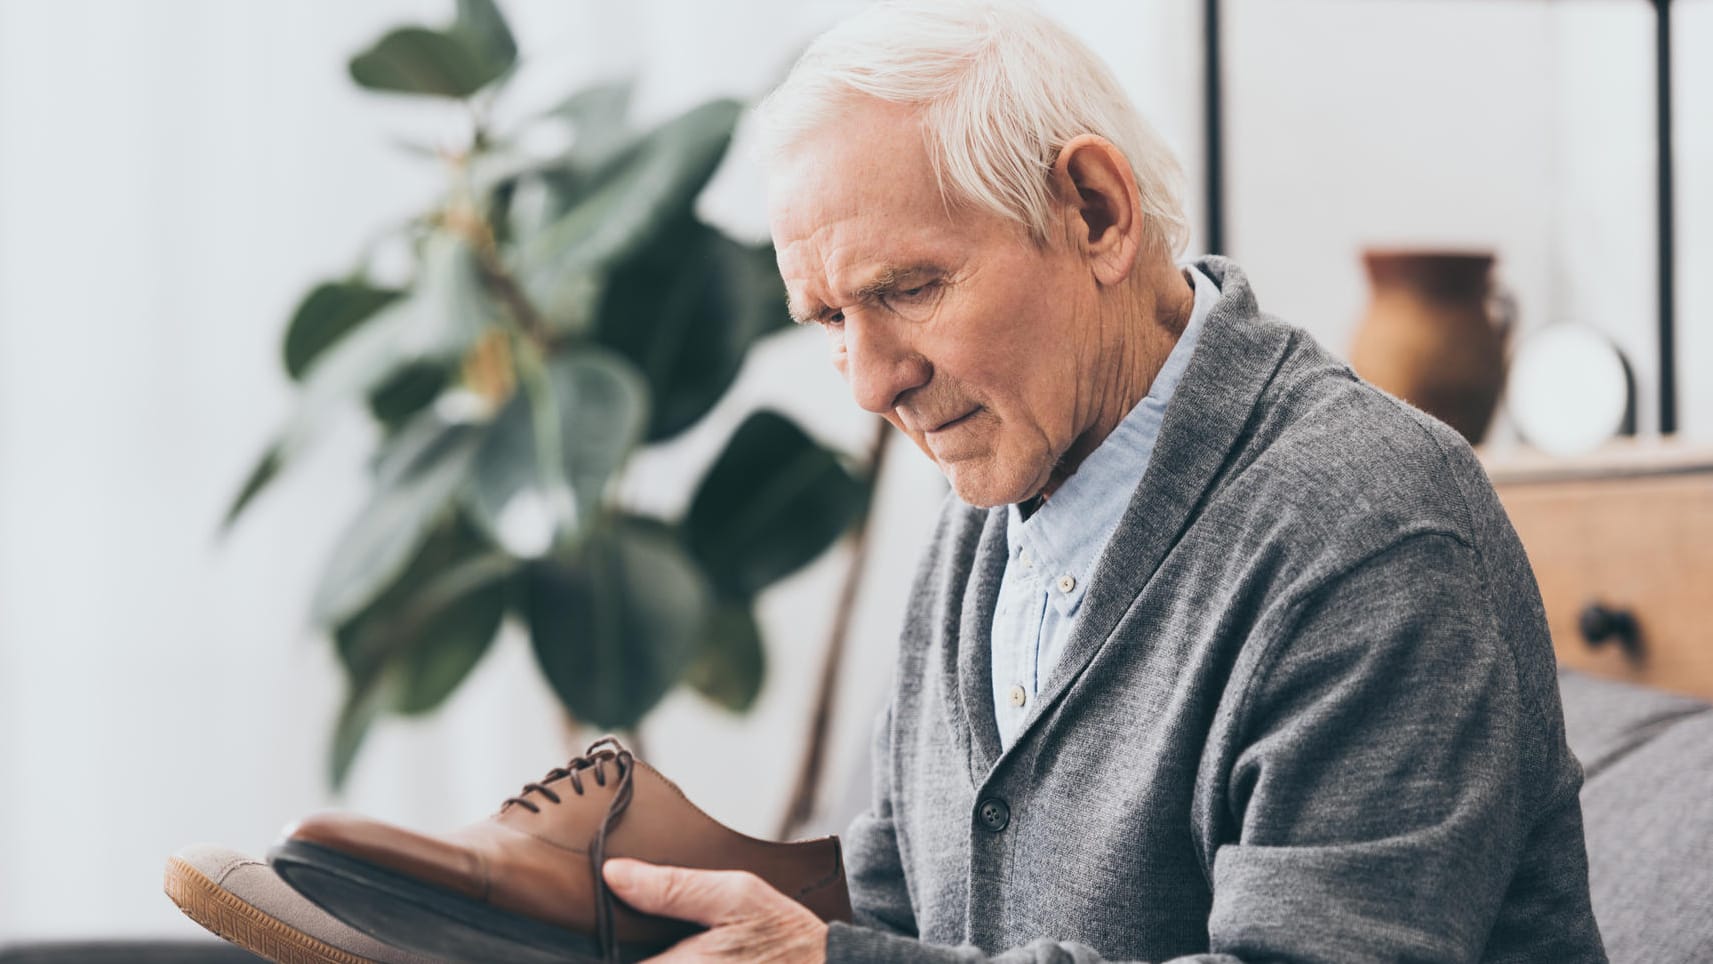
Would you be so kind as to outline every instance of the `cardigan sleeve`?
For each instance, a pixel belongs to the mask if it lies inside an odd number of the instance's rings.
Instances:
[[[1297,960],[1316,958],[1453,962],[1505,956],[1507,940],[1541,932],[1543,920],[1508,920],[1499,915],[1506,904],[1555,919],[1544,928],[1562,941],[1550,960],[1604,960],[1581,880],[1565,874],[1543,878],[1522,860],[1526,851],[1582,854],[1578,766],[1563,745],[1558,703],[1528,700],[1514,643],[1500,632],[1500,607],[1526,603],[1492,598],[1478,551],[1454,535],[1430,531],[1406,536],[1360,561],[1304,599],[1249,678],[1234,733],[1224,801],[1238,835],[1214,852],[1211,946],[1244,959]],[[1550,653],[1530,651],[1524,658],[1550,660]]]
[[[890,703],[875,721],[871,762],[873,791],[870,808],[853,820],[841,839],[853,916],[856,923],[869,930],[898,935],[916,935],[917,929],[898,843],[892,800],[891,738],[892,712]]]
[[[1499,636],[1475,551],[1453,536],[1427,532],[1404,538],[1323,584],[1288,609],[1255,670],[1242,685],[1232,746],[1209,749],[1228,760],[1224,800],[1234,837],[1214,850],[1208,951],[1176,962],[1301,962],[1335,960],[1475,961],[1504,947],[1508,923],[1498,915],[1509,888],[1538,889],[1540,913],[1578,903],[1554,900],[1550,889],[1575,883],[1534,879],[1520,858],[1531,834],[1569,848],[1582,848],[1575,762],[1552,753],[1539,708],[1523,705],[1512,650]],[[976,947],[928,946],[903,936],[836,924],[827,935],[829,962],[1101,962],[1097,949],[1043,937],[991,957]],[[1588,950],[1592,919],[1563,919],[1564,960],[1604,960]]]

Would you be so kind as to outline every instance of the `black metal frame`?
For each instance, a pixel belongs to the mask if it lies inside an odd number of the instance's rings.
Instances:
[[[1675,228],[1673,216],[1673,146],[1671,84],[1670,0],[1648,0],[1656,11],[1657,200],[1659,431],[1664,436],[1677,431],[1675,313]],[[1220,23],[1222,0],[1203,0],[1206,189],[1207,195],[1206,249],[1211,253],[1226,253],[1224,189],[1223,64]]]
[[[1675,344],[1675,227],[1674,222],[1672,101],[1670,23],[1670,0],[1652,0],[1656,13],[1657,190],[1659,315],[1658,324],[1659,377],[1660,383],[1659,413],[1661,434],[1673,434],[1677,428]]]
[[[1223,62],[1220,23],[1221,0],[1205,0],[1203,9],[1204,63],[1204,119],[1207,204],[1206,249],[1210,254],[1225,254],[1223,107],[1223,89],[1222,82]]]

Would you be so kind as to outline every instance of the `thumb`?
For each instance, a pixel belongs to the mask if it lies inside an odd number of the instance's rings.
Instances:
[[[735,916],[735,911],[744,906],[750,883],[759,881],[752,875],[738,871],[714,871],[653,864],[629,858],[612,858],[603,863],[603,877],[614,893],[638,911],[690,921],[712,927],[726,922]]]

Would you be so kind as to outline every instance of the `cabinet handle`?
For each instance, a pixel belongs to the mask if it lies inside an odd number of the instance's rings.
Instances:
[[[1579,628],[1584,640],[1591,648],[1599,649],[1613,641],[1631,660],[1639,660],[1642,654],[1639,625],[1633,614],[1626,609],[1607,607],[1598,602],[1590,602],[1582,609],[1579,619]]]

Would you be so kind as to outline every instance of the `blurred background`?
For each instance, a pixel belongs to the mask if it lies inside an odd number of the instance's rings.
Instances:
[[[893,445],[876,473],[875,423],[850,401],[816,333],[783,326],[753,256],[766,241],[761,175],[737,115],[685,114],[722,97],[751,102],[776,82],[808,40],[861,2],[500,0],[517,66],[472,101],[377,91],[400,80],[377,41],[397,26],[450,24],[453,0],[267,3],[226,0],[0,0],[0,941],[198,935],[159,890],[166,855],[196,840],[262,853],[287,821],[332,802],[430,831],[473,821],[610,727],[623,733],[714,817],[755,836],[836,832],[862,803],[869,722],[885,697],[915,556],[945,490],[937,471],[908,444]],[[1495,259],[1474,297],[1506,360],[1544,330],[1590,332],[1622,353],[1639,437],[1661,431],[1654,5],[1643,0],[1227,0],[1221,5],[1223,249],[1248,270],[1262,304],[1348,356],[1373,320],[1399,256],[1451,252]],[[1677,0],[1673,20],[1676,440],[1713,443],[1713,34],[1713,1]],[[1106,59],[1185,163],[1197,254],[1210,247],[1204,3],[1194,0],[1063,0],[1043,4]],[[314,437],[224,531],[223,519],[273,440],[294,438],[321,372],[369,319],[476,290],[494,319],[410,357],[442,366],[421,398],[378,420],[358,392],[316,417]],[[619,463],[586,486],[580,468],[483,480],[377,534],[362,519],[396,520],[376,478],[434,487],[411,473],[440,445],[482,464],[540,464],[541,385],[612,400],[646,393],[652,414],[612,414]],[[376,625],[452,506],[498,572],[476,633],[419,666],[363,652],[361,617]],[[691,344],[702,327],[615,334],[609,325],[629,257],[667,284],[676,265],[720,264],[750,280],[731,290],[690,285],[674,318],[721,325],[731,364],[682,397],[687,362],[655,371],[652,345]],[[588,613],[547,610],[609,568],[637,587],[614,645],[681,635],[688,646],[624,666],[621,698],[599,676],[553,664],[553,638],[573,637]],[[650,196],[622,173],[698,151],[718,166],[676,175],[697,218],[721,233],[693,258],[672,248],[694,224],[662,208],[586,273],[598,290],[552,284]],[[726,502],[797,466],[820,495],[783,496],[766,539],[728,525],[751,507]],[[1509,399],[1478,420],[1490,448],[1540,442]],[[520,412],[524,454],[460,435]],[[1550,365],[1534,407],[1575,406],[1580,368],[1553,379]],[[542,311],[545,337],[494,291],[510,276]],[[657,520],[605,541],[590,520],[614,508]],[[329,567],[357,565],[366,593],[329,599]],[[623,133],[593,94],[629,82]],[[491,162],[469,162],[473,124],[491,134]],[[555,359],[574,358],[595,376],[555,383]],[[339,794],[331,786],[335,744],[350,757]],[[631,278],[650,320],[671,314]],[[430,623],[445,612],[432,603],[404,615]],[[366,87],[350,66],[369,53]],[[808,746],[824,748],[805,782]]]

